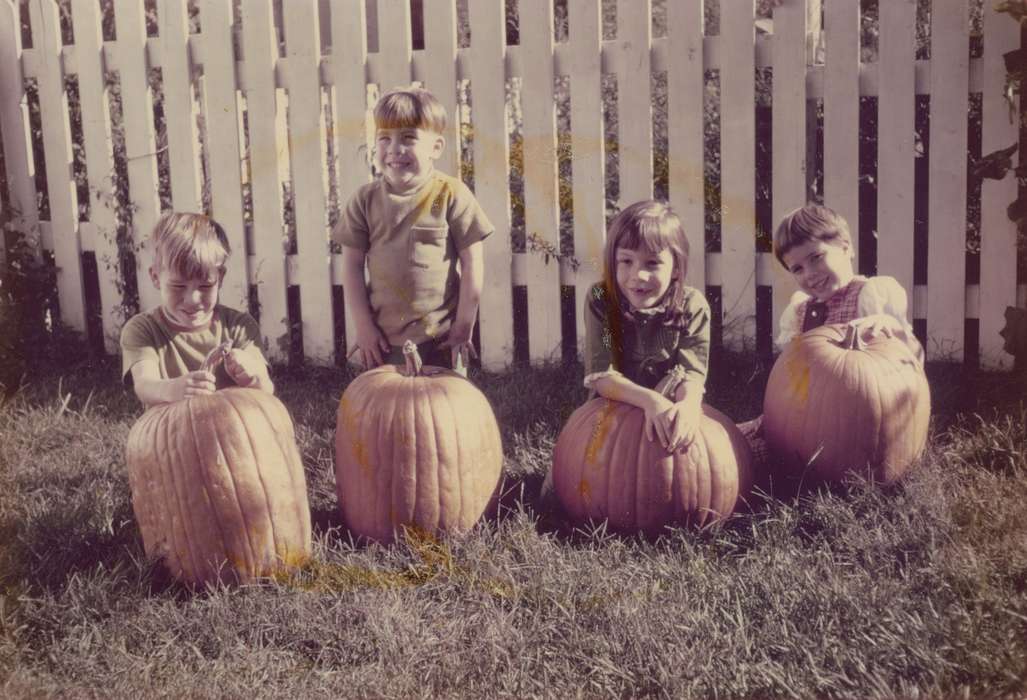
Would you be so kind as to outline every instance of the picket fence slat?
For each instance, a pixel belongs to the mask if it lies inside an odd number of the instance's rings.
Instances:
[[[736,0],[721,6],[721,39],[722,63],[720,71],[721,169],[721,243],[722,261],[720,272],[724,344],[729,348],[740,349],[754,336],[755,320],[755,134],[754,33],[755,3],[751,0]]]
[[[27,100],[22,65],[23,48],[20,30],[19,9],[17,3],[0,3],[0,136],[2,140],[6,176],[10,199],[10,223],[25,235],[27,241],[39,252],[39,219],[36,201],[37,194],[32,174],[34,170],[29,142]],[[0,237],[0,247],[5,247]]]
[[[424,0],[423,7],[424,37],[425,46],[422,53],[425,59],[423,73],[419,78],[442,104],[446,111],[448,120],[445,132],[446,147],[436,166],[443,172],[458,178],[460,171],[460,120],[457,97],[457,57],[458,53],[457,12],[455,0]]]
[[[606,147],[603,126],[600,74],[602,43],[602,20],[600,4],[590,0],[568,0],[569,40],[571,55],[569,79],[570,87],[570,133],[573,213],[573,247],[578,266],[574,276],[576,332],[578,346],[583,347],[584,329],[582,312],[588,290],[603,274],[602,256],[605,237],[605,163]]]
[[[130,204],[132,215],[132,238],[135,248],[135,258],[140,307],[145,310],[159,305],[159,294],[148,278],[148,270],[152,261],[152,252],[147,242],[160,213],[152,95],[148,81],[148,63],[146,57],[147,38],[143,6],[136,3],[114,2],[120,82],[120,88]]]
[[[380,69],[379,78],[380,95],[395,88],[410,86],[411,78],[411,68],[412,54],[410,0],[378,0],[378,64]]]
[[[672,56],[666,61],[668,102],[667,117],[669,170],[668,179],[669,199],[677,212],[689,241],[690,258],[686,280],[687,284],[705,292],[705,214],[704,127],[703,96],[705,91],[703,61],[703,1],[695,2],[669,3],[667,10],[668,36],[674,37],[673,43],[667,47]]]
[[[652,128],[651,67],[651,0],[617,0],[617,72],[618,156],[620,184],[618,201],[621,208],[639,200],[653,197],[652,156],[653,143]]]
[[[40,110],[51,117],[43,123],[42,133],[51,224],[54,232],[54,255],[57,272],[57,285],[62,321],[74,330],[82,332],[86,330],[85,298],[77,215],[78,203],[71,162],[72,154],[68,105],[61,60],[61,32],[57,5],[46,0],[34,0],[29,4],[33,43],[42,59],[42,69],[38,87]]]
[[[374,125],[367,107],[367,83],[365,75],[365,63],[368,56],[367,38],[364,28],[366,20],[364,0],[344,0],[331,5],[333,95],[334,134],[337,158],[337,179],[339,190],[339,206],[343,208],[359,187],[370,181],[368,129]],[[345,337],[349,344],[355,338],[356,328],[352,314],[344,313]]]
[[[773,109],[772,132],[772,210],[771,235],[776,224],[785,214],[806,203],[807,189],[806,154],[807,116],[806,83],[806,56],[807,16],[805,7],[787,3],[775,7],[773,13],[773,70],[772,101]],[[782,313],[796,287],[791,275],[775,260],[770,261],[770,278],[772,289],[772,335],[776,338]]]
[[[89,184],[89,222],[95,227],[93,245],[97,269],[104,345],[107,352],[117,353],[120,329],[125,319],[122,310],[123,296],[119,281],[122,275],[117,244],[117,224],[114,212],[115,200],[113,181],[114,163],[108,92],[106,85],[102,57],[103,43],[99,7],[94,3],[72,3],[71,8],[77,54],[78,81],[84,157]]]
[[[197,108],[193,95],[193,70],[189,49],[189,21],[186,4],[166,1],[157,3],[159,26],[163,103],[173,206],[176,211],[202,212],[196,119]]]
[[[968,13],[966,0],[954,0],[932,6],[931,25],[931,60],[930,151],[928,207],[929,211],[927,341],[927,358],[961,361],[964,353],[965,271],[967,176],[964,160],[968,143]],[[946,154],[959,154],[958,168],[946,159]]]
[[[285,271],[284,224],[282,205],[282,189],[279,174],[279,152],[287,146],[280,138],[276,123],[280,110],[274,78],[274,68],[278,53],[271,0],[252,0],[241,6],[246,83],[246,107],[248,134],[249,177],[252,201],[252,222],[253,262],[250,272],[250,283],[256,285],[259,308],[259,321],[266,353],[273,362],[286,359],[285,344],[277,341],[288,336],[288,317]]]
[[[879,274],[893,276],[908,295],[912,294],[914,276],[914,234],[915,96],[915,2],[889,2],[881,4],[878,68],[878,157],[877,267]]]
[[[520,34],[524,73],[531,76],[533,82],[525,82],[522,92],[525,229],[528,236],[536,236],[558,251],[560,243],[558,199],[557,148],[553,53],[553,0],[522,0],[519,11],[537,19],[523,25]],[[559,260],[529,249],[527,256],[527,297],[529,312],[529,350],[532,360],[546,360],[559,350],[561,336]],[[545,313],[530,313],[531,309],[549,311]]]
[[[288,131],[299,273],[302,284],[300,291],[300,305],[304,357],[326,365],[334,361],[335,346],[333,333],[329,257],[325,216],[326,206],[324,175],[325,156],[323,150],[325,139],[319,72],[320,50],[318,6],[311,0],[293,0],[284,14],[286,53],[289,59],[289,118]]]
[[[825,9],[824,129],[824,202],[847,221],[854,246],[854,268],[858,270],[859,260],[859,119],[860,11],[859,2],[826,2]]]
[[[1017,180],[1010,174],[1001,180],[984,180],[981,193],[981,244],[980,296],[987,301],[987,312],[980,315],[979,331],[981,362],[984,367],[994,369],[1009,369],[1012,365],[1012,357],[1003,351],[1003,338],[998,334],[1005,324],[1003,312],[1006,305],[1016,305],[1017,257],[1009,253],[1016,250],[1017,233],[1016,226],[1006,215],[1006,207],[1017,198]],[[1009,147],[1017,142],[1016,111],[1011,109],[1003,96],[1005,73],[1003,55],[1018,48],[1020,41],[1019,26],[1007,14],[996,12],[993,3],[985,2],[983,24],[984,36],[982,103],[982,154],[986,155],[996,150]]]
[[[473,3],[468,6],[471,35],[471,72],[474,184],[476,197],[495,227],[495,234],[485,242],[485,277],[480,309],[481,362],[488,367],[500,367],[510,362],[513,348],[513,332],[511,290],[511,251],[510,242],[511,216],[509,202],[509,144],[506,125],[505,22],[503,6],[491,3]]]
[[[205,55],[208,60],[202,80],[207,132],[206,143],[210,176],[211,208],[212,217],[223,226],[233,251],[221,289],[221,301],[232,308],[245,309],[249,307],[249,288],[241,182],[240,113],[234,61],[231,0],[204,0],[200,7],[202,27],[205,37]]]

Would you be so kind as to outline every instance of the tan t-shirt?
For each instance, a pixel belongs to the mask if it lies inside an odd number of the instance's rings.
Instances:
[[[369,277],[368,290],[369,302],[377,324],[392,345],[397,346],[408,340],[418,343],[442,336],[448,331],[456,312],[459,293],[457,266],[460,250],[488,236],[494,229],[472,193],[460,180],[436,171],[421,188],[409,194],[393,194],[382,177],[360,188],[350,200],[333,232],[333,240],[342,245],[365,251]]]
[[[247,313],[219,305],[215,309],[211,324],[205,329],[194,331],[183,331],[171,328],[159,307],[135,315],[123,327],[120,340],[122,355],[123,382],[131,384],[131,369],[138,362],[151,359],[157,361],[161,379],[175,378],[199,369],[206,355],[225,340],[232,339],[234,348],[247,350],[265,361],[261,348],[260,328],[254,318]],[[217,389],[235,385],[221,364],[215,372]]]

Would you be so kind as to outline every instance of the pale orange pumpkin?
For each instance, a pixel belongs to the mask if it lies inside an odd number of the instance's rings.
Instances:
[[[311,554],[311,524],[304,471],[295,440],[292,420],[283,404],[273,396],[257,389],[231,388],[153,407],[143,414],[129,432],[126,454],[133,507],[147,556],[162,560],[174,577],[194,586],[209,583],[243,583],[288,570],[305,562]]]
[[[335,440],[336,454],[336,486],[342,518],[352,533],[384,543],[392,542],[406,527],[430,534],[467,532],[496,500],[503,459],[500,432],[488,400],[471,382],[449,369],[421,365],[414,348],[404,368],[387,364],[363,373],[348,386],[340,400]]]
[[[614,529],[655,534],[668,525],[704,525],[729,516],[749,495],[752,483],[751,453],[745,439],[731,420],[711,406],[704,405],[696,440],[685,450],[669,453],[656,440],[650,441],[644,435],[644,411],[632,405],[604,398],[594,398],[580,407],[571,415],[560,434],[554,449],[552,476],[555,493],[569,517],[575,521],[604,520]]]
[[[810,483],[839,481],[853,471],[883,483],[891,483],[901,477],[915,462],[926,445],[930,416],[930,391],[924,372],[903,341],[881,335],[864,342],[856,329],[846,324],[821,326],[791,340],[777,360],[768,379],[764,403],[763,429],[779,475],[788,480]]]

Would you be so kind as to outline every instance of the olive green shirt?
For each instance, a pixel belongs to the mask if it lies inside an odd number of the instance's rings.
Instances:
[[[419,344],[446,334],[455,316],[459,297],[459,275],[457,271],[459,251],[491,234],[495,230],[472,193],[460,180],[436,171],[425,183],[413,193],[394,194],[382,177],[361,187],[349,201],[333,233],[333,240],[341,245],[365,251],[368,274],[368,298],[375,321],[392,346],[401,346],[407,339]]]
[[[176,378],[200,369],[207,354],[224,341],[232,339],[234,348],[247,350],[266,362],[261,349],[261,337],[258,323],[247,313],[216,305],[210,326],[194,331],[183,331],[171,327],[159,307],[135,315],[123,327],[120,340],[122,356],[123,381],[130,386],[132,367],[141,361],[152,360],[157,362],[161,379]],[[218,389],[236,385],[220,364],[215,371],[216,385]]]
[[[684,287],[684,310],[677,321],[671,320],[665,308],[630,310],[618,305],[602,283],[597,283],[589,290],[585,304],[585,349],[584,358],[586,383],[590,384],[590,376],[615,370],[640,386],[652,389],[672,370],[684,373],[683,382],[704,387],[707,373],[710,341],[710,308],[702,293],[692,287]]]

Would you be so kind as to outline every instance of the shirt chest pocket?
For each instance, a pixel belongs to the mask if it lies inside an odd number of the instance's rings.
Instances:
[[[412,227],[408,245],[408,256],[409,262],[412,266],[422,268],[430,268],[443,264],[446,257],[448,237],[448,227]]]

